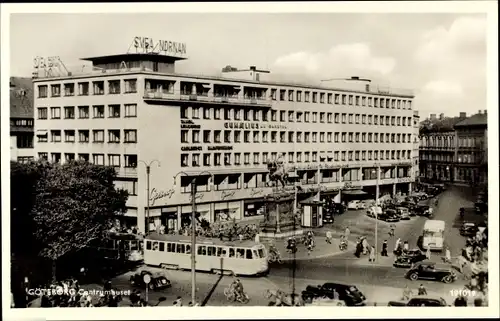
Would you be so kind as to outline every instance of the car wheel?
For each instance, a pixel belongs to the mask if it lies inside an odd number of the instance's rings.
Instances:
[[[418,280],[418,274],[416,273],[412,273],[409,277],[410,280],[414,281]]]
[[[448,276],[445,276],[442,280],[444,283],[449,284],[453,282],[453,280],[451,276],[450,275],[446,275]]]

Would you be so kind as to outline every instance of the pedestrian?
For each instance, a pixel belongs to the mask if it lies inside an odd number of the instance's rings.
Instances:
[[[256,233],[255,236],[255,243],[259,244],[260,242],[260,237],[259,233]]]
[[[333,293],[333,299],[335,300],[339,300],[339,294],[334,288]]]
[[[446,246],[445,255],[445,260],[446,262],[451,264],[451,253],[449,248],[447,247]]]
[[[394,237],[395,235],[395,228],[394,224],[391,224],[390,226],[389,237]]]
[[[375,249],[374,247],[370,247],[369,258],[369,262],[373,262],[371,263],[375,262]]]
[[[331,244],[332,237],[332,233],[329,229],[326,233],[326,243]]]
[[[407,284],[403,290],[402,301],[406,301],[411,299],[412,294],[413,294],[411,290],[408,286]]]
[[[381,256],[386,256],[387,258],[388,254],[388,249],[387,251],[388,245],[387,240],[383,240],[385,241],[383,242],[382,247]]]
[[[173,302],[173,306],[177,307],[181,307],[183,306],[182,303],[182,297],[180,296],[178,296],[176,300]]]
[[[239,237],[239,241],[242,242],[244,238],[242,234],[241,233],[237,236]]]
[[[401,239],[399,238],[398,238],[395,243],[395,247],[394,250],[395,252],[398,251],[399,248],[401,243]]]
[[[426,254],[425,255],[427,260],[430,260],[431,259],[431,255],[430,246],[428,246],[426,252]]]
[[[418,295],[427,295],[427,293],[426,288],[422,285],[424,284],[420,284],[419,288],[418,289]]]
[[[345,230],[345,234],[344,232],[346,239],[347,240],[348,240],[350,235],[350,231],[349,227],[346,227]]]
[[[409,251],[409,245],[408,241],[404,241],[403,250],[405,251]]]

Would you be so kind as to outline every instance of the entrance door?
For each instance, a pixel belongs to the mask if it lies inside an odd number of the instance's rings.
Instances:
[[[311,226],[313,227],[317,227],[318,225],[318,206],[316,205],[312,205],[311,208]]]

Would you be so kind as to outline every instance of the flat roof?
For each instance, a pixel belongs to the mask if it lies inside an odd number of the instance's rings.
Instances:
[[[184,60],[188,58],[174,56],[164,55],[156,53],[127,53],[125,54],[109,55],[93,57],[84,58],[80,58],[81,60],[88,61],[99,64],[102,63],[121,61],[130,61],[145,60],[159,62],[170,63],[174,62],[178,60]]]

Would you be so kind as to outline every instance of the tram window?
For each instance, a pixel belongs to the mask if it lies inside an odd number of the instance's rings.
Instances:
[[[146,248],[147,250],[151,250],[151,241],[146,241]]]
[[[186,249],[185,254],[191,254],[191,246],[190,245],[186,245]]]
[[[173,243],[167,243],[167,252],[175,252],[175,245],[177,244]]]
[[[253,254],[254,258],[259,258],[258,252],[255,250],[253,250]]]
[[[138,241],[130,241],[130,250],[138,250]],[[161,249],[161,244],[162,244],[164,243],[160,243],[160,247]]]
[[[252,259],[252,251],[251,249],[247,249],[246,252],[246,259]]]
[[[222,257],[223,255],[223,248],[221,247],[217,247],[217,255],[218,257]]]
[[[243,258],[245,253],[245,250],[240,248],[238,249],[237,250],[237,258]]]
[[[206,255],[206,246],[199,246],[198,249],[198,255]]]
[[[230,248],[229,251],[229,257],[231,258],[235,257],[235,250],[234,248]]]
[[[183,244],[177,244],[177,253],[184,253],[185,247],[185,245]]]
[[[159,243],[158,242],[154,242],[153,245],[153,250],[156,251],[159,249]]]
[[[264,251],[262,248],[258,250],[259,256],[260,258],[264,258],[265,257],[264,252]]]
[[[208,251],[208,255],[211,256],[216,256],[216,247],[209,246],[208,248],[207,246]]]
[[[163,242],[162,241],[159,245],[159,251],[160,251],[164,252],[165,250],[165,243]]]

